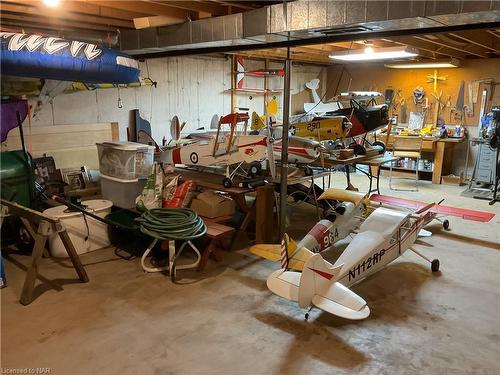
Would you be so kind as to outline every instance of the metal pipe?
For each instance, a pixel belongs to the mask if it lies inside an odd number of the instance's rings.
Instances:
[[[284,92],[283,115],[282,151],[281,156],[281,165],[280,188],[280,204],[279,215],[280,213],[279,228],[280,238],[282,238],[286,229],[286,214],[287,194],[288,180],[287,182],[288,170],[288,149],[290,102],[290,87],[292,63],[290,57],[290,46],[287,49],[287,58],[285,62]]]

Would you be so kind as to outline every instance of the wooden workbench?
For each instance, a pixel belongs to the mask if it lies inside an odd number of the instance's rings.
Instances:
[[[419,173],[432,173],[432,183],[437,184],[441,184],[441,176],[450,174],[452,172],[453,156],[453,152],[455,145],[465,141],[465,138],[451,138],[441,139],[429,137],[425,137],[422,146],[422,151],[424,154],[431,155],[434,163],[433,171],[419,170]],[[392,149],[394,135],[390,135],[387,145],[386,144],[387,149]],[[395,170],[399,170],[403,171],[408,170],[403,168],[392,168]]]

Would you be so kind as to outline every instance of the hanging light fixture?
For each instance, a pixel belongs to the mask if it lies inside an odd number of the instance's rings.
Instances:
[[[351,50],[332,53],[329,57],[336,60],[349,61],[353,62],[356,61],[371,61],[401,58],[406,58],[418,56],[418,50],[412,47],[406,46],[383,48],[375,48],[368,46],[361,50]]]
[[[441,68],[456,68],[460,66],[460,61],[457,59],[450,59],[448,60],[438,60],[422,62],[415,61],[415,62],[410,61],[408,62],[394,63],[390,63],[383,65],[388,68],[403,69],[411,69],[428,68],[432,69]]]

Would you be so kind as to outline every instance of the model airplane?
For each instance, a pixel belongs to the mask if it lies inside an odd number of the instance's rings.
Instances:
[[[307,138],[301,137],[289,136],[288,141],[288,162],[295,164],[308,164],[318,159],[320,155],[321,144],[318,142]],[[268,121],[266,125],[261,117],[256,112],[252,112],[252,124],[251,129],[258,132],[258,134],[270,137],[274,140],[272,144],[275,160],[280,160],[282,151],[282,135],[281,126],[273,126],[275,116],[269,115],[263,117]]]
[[[282,267],[267,278],[267,286],[274,293],[284,298],[297,302],[301,308],[310,308],[317,307],[331,314],[348,319],[357,320],[367,318],[371,312],[365,300],[348,288],[380,270],[400,256],[407,250],[411,250],[431,263],[431,270],[436,273],[439,269],[439,259],[430,260],[412,248],[418,236],[420,230],[434,213],[429,211],[435,204],[433,203],[412,214],[381,207],[374,210],[372,214],[363,222],[358,233],[333,265],[327,261],[319,254],[315,254],[307,249],[303,249],[299,259],[303,264],[303,272],[288,271],[290,261],[286,238],[282,241]],[[308,311],[304,317],[308,318]]]
[[[383,96],[381,93],[373,91],[353,91],[342,93],[334,97],[333,102],[326,103],[333,109],[329,109],[320,99],[316,91],[319,86],[319,80],[315,79],[305,85],[310,88],[314,99],[314,103],[305,103],[304,108],[306,112],[313,112],[320,115],[316,116],[310,121],[300,124],[301,128],[310,128],[310,132],[317,132],[322,126],[323,122],[328,129],[327,125],[333,118],[337,123],[337,135],[341,134],[347,123],[351,124],[348,134],[349,137],[356,137],[379,129],[387,126],[389,122],[388,109],[387,104],[377,105],[376,98]],[[364,146],[353,141],[349,146],[354,149],[355,154],[366,154]],[[383,151],[385,151],[385,143],[376,140],[371,146],[381,146]],[[337,103],[335,107],[332,103]],[[347,102],[348,106],[343,105]],[[337,139],[342,138],[338,135]],[[336,140],[331,137],[330,140]]]
[[[428,205],[428,203],[388,196],[374,194],[368,199],[367,195],[357,192],[339,189],[329,188],[317,199],[319,203],[324,202],[328,208],[325,213],[324,218],[317,223],[305,236],[299,243],[289,240],[288,251],[290,259],[289,268],[301,271],[304,265],[304,259],[310,251],[318,253],[332,249],[336,242],[345,238],[356,230],[363,221],[363,218],[379,207],[371,203],[377,203],[414,210],[420,210]],[[489,222],[495,215],[487,212],[452,207],[435,204],[428,210],[433,214],[425,216],[424,227],[434,220],[440,220],[440,216],[445,215],[460,217],[466,220]],[[261,257],[275,262],[281,260],[281,249],[279,244],[258,244],[250,247],[250,252]],[[449,221],[445,219],[442,223],[445,229],[449,229]],[[427,231],[421,230],[418,235],[423,235]]]
[[[290,257],[289,268],[298,270],[302,270],[304,264],[302,250],[305,250],[306,256],[311,251],[315,253],[326,251],[332,248],[335,243],[349,235],[362,221],[362,217],[366,210],[368,202],[367,195],[357,192],[339,189],[329,188],[317,198],[318,203],[325,202],[329,208],[322,219],[297,243],[293,240],[289,240],[288,250]],[[281,247],[277,244],[258,244],[249,248],[250,252],[268,260],[277,261],[281,260]],[[334,208],[329,202],[333,202],[337,203]]]
[[[233,113],[220,118],[216,134],[207,133],[201,137],[191,140],[186,143],[163,147],[160,154],[160,161],[169,164],[182,164],[194,167],[225,167],[225,176],[222,183],[226,188],[230,188],[234,177],[241,172],[245,175],[251,175],[258,174],[260,170],[260,161],[264,159],[270,145],[267,137],[263,135],[249,135],[236,133],[237,124],[241,122],[245,123],[244,128],[246,128],[249,117],[246,113]],[[225,124],[229,125],[230,129],[229,133],[222,132],[222,126]],[[246,171],[244,165],[250,165]]]
[[[313,98],[313,103],[304,103],[304,111],[307,113],[313,112],[318,115],[321,115],[330,112],[335,111],[342,108],[339,102],[335,101],[324,103],[317,93],[319,87],[320,79],[313,79],[304,85],[311,91]]]
[[[465,220],[468,220],[482,222],[489,222],[495,215],[495,214],[483,211],[473,210],[453,207],[436,204],[429,211],[437,215],[429,217],[432,220],[436,219],[442,223],[445,230],[449,229],[449,222],[447,219],[441,220],[439,216],[450,216],[459,217]],[[386,205],[414,210],[420,209],[426,205],[426,203],[418,201],[403,198],[374,194],[370,196],[370,202],[377,202]],[[429,224],[429,220],[425,225]]]

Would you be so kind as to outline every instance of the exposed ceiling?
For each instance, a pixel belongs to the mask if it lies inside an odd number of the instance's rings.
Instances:
[[[41,0],[2,0],[0,6],[1,11],[0,15],[2,30],[44,31],[61,32],[81,32],[96,31],[113,32],[119,29],[135,29],[134,19],[153,17],[154,22],[164,25],[171,25],[204,18],[238,13],[276,3],[280,1],[225,1],[221,0],[201,1],[174,1],[146,0],[138,1],[116,0],[60,0],[60,5],[55,8],[46,7]]]
[[[2,31],[42,32],[71,38],[103,42],[115,45],[118,40],[118,29],[125,33],[146,26],[161,26],[144,30],[148,36],[148,30],[176,34],[171,32],[172,25],[182,24],[186,25],[189,20],[193,21],[245,12],[275,4],[282,4],[282,1],[227,1],[223,0],[201,1],[173,1],[147,0],[137,1],[115,0],[62,0],[58,7],[50,8],[43,4],[41,0],[2,0],[0,4],[0,18]],[[473,30],[402,36],[394,36],[372,40],[362,39],[349,42],[333,42],[292,48],[292,59],[296,61],[315,63],[334,63],[328,56],[331,52],[362,48],[366,42],[372,43],[373,47],[391,47],[401,45],[413,46],[419,50],[419,59],[428,60],[451,58],[463,59],[500,57],[500,28]],[[244,51],[238,54],[248,57],[271,59],[283,59],[286,55],[285,48],[275,48]],[[290,2],[288,7],[295,20],[299,20],[304,12],[300,2]],[[310,24],[314,14],[320,12],[314,8],[318,3],[309,3],[305,16]],[[430,22],[429,18],[418,17],[420,11],[416,8],[415,12],[410,12],[416,22]],[[386,4],[388,14],[395,11],[386,2],[366,2],[366,7],[376,3]],[[220,21],[214,19],[210,27],[202,26],[214,33]],[[344,23],[348,22],[349,10],[348,3],[345,7]],[[358,21],[369,21],[369,14],[374,13],[366,8],[364,19]],[[459,12],[467,11],[465,2],[459,8]],[[177,30],[187,36],[192,32]],[[273,38],[283,37],[278,33],[274,33]],[[433,22],[443,22],[445,19],[434,19]],[[258,19],[250,15],[249,20],[253,21]],[[331,11],[327,9],[325,14],[330,15]],[[450,4],[451,12],[456,11]],[[485,7],[491,10],[491,4]],[[341,5],[346,2],[336,1]],[[265,10],[259,9],[260,14]],[[449,11],[443,9],[444,14]]]
[[[500,29],[479,29],[447,33],[427,34],[414,36],[394,37],[371,40],[360,40],[352,42],[343,42],[295,47],[290,51],[292,60],[303,62],[311,62],[332,64],[336,62],[328,57],[331,53],[364,48],[367,44],[376,47],[394,47],[404,45],[415,47],[419,52],[418,60],[439,60],[453,58],[459,59],[482,58],[495,58],[500,57]],[[283,60],[286,56],[286,48],[266,49],[238,52],[238,54],[248,58],[271,59]]]

